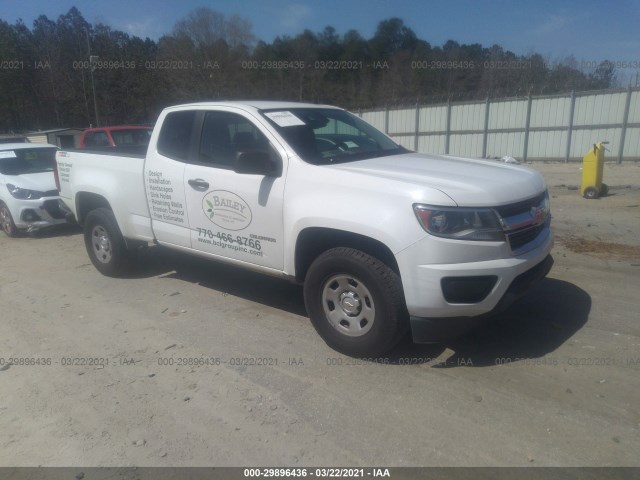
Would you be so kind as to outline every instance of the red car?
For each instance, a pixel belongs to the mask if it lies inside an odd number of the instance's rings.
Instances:
[[[128,125],[126,126],[116,126],[93,128],[84,130],[81,137],[79,147],[84,148],[121,147],[128,147],[147,146],[153,129],[151,126],[140,126]]]

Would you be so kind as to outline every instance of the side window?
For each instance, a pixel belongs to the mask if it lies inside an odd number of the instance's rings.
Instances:
[[[226,112],[206,112],[203,124],[198,155],[198,163],[209,164],[216,167],[229,169],[233,168],[237,154],[244,152],[264,151],[269,153],[269,140],[250,121],[239,115]]]
[[[131,130],[112,130],[111,133],[112,138],[116,146],[130,145],[134,145],[133,135]]]
[[[93,138],[93,132],[88,132],[90,133],[85,134],[85,138],[84,141],[85,147],[88,147],[95,146],[95,144]]]
[[[93,138],[93,146],[102,147],[110,146],[110,143],[107,135],[106,132],[102,131],[98,131],[94,133]]]
[[[177,160],[186,162],[188,160],[191,137],[196,111],[181,111],[169,113],[165,118],[159,135],[157,148],[159,153],[164,156]]]

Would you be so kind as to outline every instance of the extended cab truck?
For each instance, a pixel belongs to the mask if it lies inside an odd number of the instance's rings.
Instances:
[[[62,151],[57,154],[60,194],[84,228],[85,242],[91,261],[102,274],[117,276],[130,264],[132,251],[149,242],[304,283],[305,303],[313,325],[325,341],[336,350],[353,356],[375,356],[390,350],[410,327],[415,342],[430,342],[459,331],[505,305],[547,274],[552,264],[549,202],[545,183],[537,172],[523,167],[462,158],[416,154],[400,146],[356,116],[338,108],[305,104],[257,101],[191,104],[164,109],[153,131],[146,156],[120,156],[115,152]]]

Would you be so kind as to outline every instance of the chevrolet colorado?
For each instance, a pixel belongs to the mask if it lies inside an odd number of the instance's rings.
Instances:
[[[159,116],[145,156],[112,151],[58,151],[57,172],[61,197],[84,228],[85,244],[93,265],[104,274],[116,276],[131,264],[131,252],[141,245],[153,243],[303,283],[305,304],[314,327],[330,347],[352,356],[374,356],[389,351],[409,329],[415,342],[432,342],[461,331],[506,305],[549,272],[552,262],[549,198],[544,181],[538,173],[525,167],[483,160],[419,154],[402,147],[358,117],[339,108],[299,103],[250,101],[189,104],[167,108]]]

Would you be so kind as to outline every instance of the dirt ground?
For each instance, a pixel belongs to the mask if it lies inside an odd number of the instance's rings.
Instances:
[[[640,165],[605,165],[605,181],[610,187],[609,195],[598,200],[583,200],[575,189],[580,183],[579,164],[535,164],[549,183],[556,236],[555,264],[548,278],[494,321],[473,333],[440,345],[413,345],[407,340],[381,362],[356,361],[333,352],[318,337],[305,315],[301,289],[285,282],[151,247],[143,256],[139,268],[127,280],[102,277],[88,261],[80,231],[73,228],[17,239],[0,238],[0,466],[494,466],[640,466],[640,322]]]

